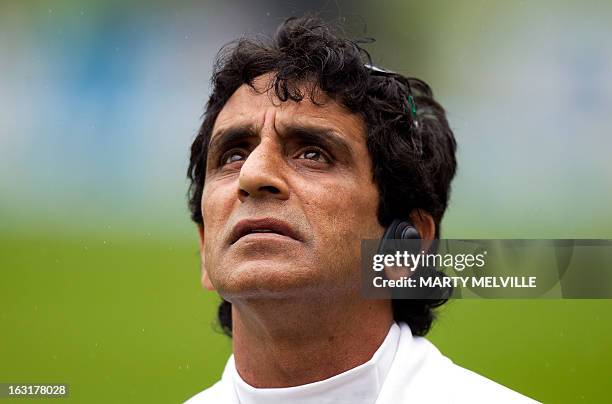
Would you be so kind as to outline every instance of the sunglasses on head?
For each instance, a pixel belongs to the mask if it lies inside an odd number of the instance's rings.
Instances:
[[[408,80],[405,81],[408,89],[407,108],[410,111],[412,119],[412,122],[415,128],[419,129],[419,123],[417,119],[417,109],[411,89],[410,84]],[[369,64],[363,64],[369,70],[372,75],[376,76],[389,77],[394,78],[400,76],[399,74],[392,71],[388,70]]]

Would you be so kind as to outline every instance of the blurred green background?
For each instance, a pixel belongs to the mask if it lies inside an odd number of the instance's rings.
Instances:
[[[271,32],[284,17],[310,9],[347,17],[350,29],[379,40],[367,47],[378,64],[428,81],[447,112],[459,144],[459,170],[443,229],[445,238],[612,238],[612,158],[612,74],[612,3],[605,1],[481,1],[309,2],[308,6],[295,2],[79,2],[67,1],[0,1],[0,382],[68,382],[71,402],[174,402],[184,400],[217,380],[231,351],[231,341],[216,331],[214,319],[218,297],[200,289],[197,237],[185,206],[187,151],[199,124],[207,96],[212,60],[219,47],[244,32]],[[428,338],[457,363],[543,402],[609,402],[608,384],[612,374],[612,300],[475,301],[467,300],[446,304]]]

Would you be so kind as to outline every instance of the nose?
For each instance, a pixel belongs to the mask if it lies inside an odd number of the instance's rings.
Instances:
[[[289,189],[283,174],[283,170],[284,160],[280,148],[272,138],[263,138],[248,156],[241,167],[238,182],[238,197],[241,202],[245,202],[249,197],[254,198],[263,198],[270,197],[278,199],[288,199],[289,195]]]

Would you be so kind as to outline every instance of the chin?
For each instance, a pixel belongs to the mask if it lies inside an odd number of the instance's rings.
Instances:
[[[323,283],[319,271],[300,262],[282,262],[267,260],[253,260],[233,265],[221,266],[217,268],[220,278],[215,280],[215,288],[224,299],[229,300],[236,298],[284,298],[307,293]]]

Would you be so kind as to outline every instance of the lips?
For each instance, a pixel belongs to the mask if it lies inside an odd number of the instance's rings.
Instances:
[[[249,234],[256,233],[268,234],[267,233],[277,234],[294,239],[300,242],[300,238],[296,231],[287,223],[281,220],[272,218],[263,218],[261,219],[247,219],[239,221],[232,230],[230,237],[230,244],[233,244],[241,238]]]

